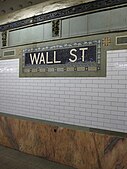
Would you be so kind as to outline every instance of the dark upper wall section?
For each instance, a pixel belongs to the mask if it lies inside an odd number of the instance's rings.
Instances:
[[[27,7],[40,3],[45,1],[47,0],[10,0],[12,1],[8,0],[0,0],[0,15],[4,15],[4,14],[13,12]]]
[[[94,0],[59,0],[26,0],[28,1],[22,0],[23,1],[15,0],[10,1],[8,0],[0,0],[0,24],[2,24],[10,22],[27,18],[44,13],[50,12],[53,11],[60,9],[66,8],[72,6],[83,3],[91,2],[92,1],[96,1]]]
[[[81,13],[88,13],[97,11],[107,9],[114,7],[118,7],[122,5],[126,5],[127,1],[127,0],[96,0],[98,1],[87,2],[89,3],[80,4],[76,6],[69,7],[64,9],[59,9],[61,10],[54,11],[47,13],[35,16],[22,20],[10,23],[0,26],[0,31],[2,31],[15,28],[32,24],[37,24],[35,23],[41,22],[58,18],[65,17]]]

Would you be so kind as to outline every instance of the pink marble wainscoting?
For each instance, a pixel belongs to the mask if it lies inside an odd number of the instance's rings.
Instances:
[[[106,134],[102,134],[95,132],[89,132],[89,131],[66,127],[61,127],[56,124],[51,124],[47,123],[47,124],[40,120],[29,119],[16,116],[6,116],[2,114],[0,117],[0,144],[13,148],[20,151],[42,157],[57,162],[71,166],[78,169],[127,169],[127,137],[120,137]]]

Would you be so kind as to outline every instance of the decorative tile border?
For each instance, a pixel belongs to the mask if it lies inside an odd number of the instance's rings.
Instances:
[[[25,26],[32,24],[36,24],[37,23],[42,22],[59,18],[64,17],[66,17],[78,14],[91,12],[93,11],[111,7],[123,5],[126,5],[127,1],[127,0],[100,0],[98,1],[94,1],[82,4],[75,6],[70,7],[68,8],[55,11],[44,14],[42,14],[38,16],[34,16],[30,18],[25,19],[18,21],[6,24],[0,26],[0,31],[3,31],[20,27]]]
[[[89,41],[86,41],[70,43],[63,44],[50,46],[46,46],[37,48],[31,48],[25,49],[23,50],[22,63],[22,73],[27,75],[28,73],[32,75],[32,76],[38,76],[39,72],[40,73],[42,77],[46,75],[47,76],[54,76],[54,74],[57,76],[65,76],[65,73],[67,77],[69,72],[70,74],[71,72],[71,76],[80,76],[80,73],[89,72],[89,73],[101,71],[101,40],[93,40]],[[59,53],[59,60],[62,62],[59,64],[44,64],[43,61],[41,65],[38,60],[37,63],[35,59],[31,59],[31,57],[35,58],[35,55],[37,58],[41,58],[41,54],[43,54],[43,60],[45,56],[48,51],[48,57],[50,54],[53,55],[54,50]],[[70,62],[68,56],[71,49],[73,50],[76,49],[83,49],[87,47],[88,48],[87,51],[87,60],[85,60],[86,58],[86,56],[84,56],[84,62],[82,59],[82,52],[78,53],[78,50],[77,53],[77,61],[73,62]],[[34,60],[34,64],[30,62],[32,61],[30,60]],[[53,56],[51,56],[50,60],[53,57]],[[86,76],[85,74],[81,76]],[[74,55],[73,53],[72,57]],[[75,74],[76,72],[77,74],[77,75]],[[93,59],[92,61],[90,60]]]

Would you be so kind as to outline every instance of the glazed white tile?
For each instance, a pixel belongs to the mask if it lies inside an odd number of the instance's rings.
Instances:
[[[111,51],[107,52],[107,77],[81,78],[19,78],[19,59],[9,60],[4,60],[0,61],[0,112],[19,115],[29,117],[59,122],[78,125],[110,130],[126,132],[127,130],[127,66],[127,50],[122,50],[118,51]]]

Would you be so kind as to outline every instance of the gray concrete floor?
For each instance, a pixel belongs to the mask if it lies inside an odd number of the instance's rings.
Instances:
[[[46,160],[42,158],[37,157],[20,152],[6,147],[4,147],[0,145],[0,169],[74,169],[74,168],[66,166],[56,163]]]

